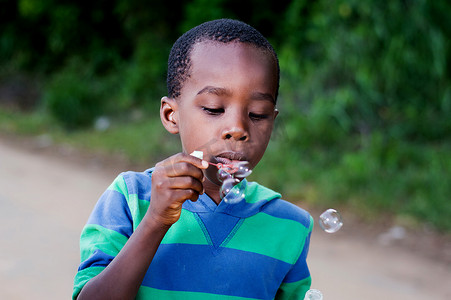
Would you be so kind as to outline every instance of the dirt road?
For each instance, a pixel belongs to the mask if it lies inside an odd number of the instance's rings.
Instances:
[[[121,166],[103,166],[94,158],[75,159],[69,150],[63,155],[51,155],[36,148],[22,147],[16,143],[12,144],[0,138],[0,230],[1,234],[0,261],[0,299],[70,299],[72,283],[79,261],[78,240],[80,232],[99,196],[121,170]],[[313,280],[312,287],[322,291],[326,300],[374,299],[395,300],[423,300],[428,299],[440,300],[451,299],[451,265],[449,261],[431,258],[426,255],[404,248],[377,242],[378,238],[374,232],[358,232],[347,227],[345,218],[345,225],[342,230],[335,234],[327,234],[316,229],[312,238],[309,262]]]

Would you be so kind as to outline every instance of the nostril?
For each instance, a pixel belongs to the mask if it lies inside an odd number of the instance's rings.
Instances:
[[[231,129],[224,131],[222,137],[225,140],[232,140],[232,139],[236,141],[244,141],[248,140],[248,134],[243,129],[236,127]]]

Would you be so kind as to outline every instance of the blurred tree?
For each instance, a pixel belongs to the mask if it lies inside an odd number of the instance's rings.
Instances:
[[[45,0],[41,1],[25,0],[10,1],[2,0],[6,9],[2,9],[3,14],[1,24],[7,28],[6,32],[1,35],[1,58],[0,63],[5,63],[12,60],[16,62],[19,69],[34,70],[54,71],[63,66],[67,58],[73,56],[81,56],[100,74],[107,71],[117,60],[129,57],[132,51],[130,40],[126,37],[119,21],[114,14],[114,2],[108,1],[98,1],[94,3],[87,1],[73,1],[69,0],[63,1]]]
[[[406,138],[420,140],[436,140],[451,133],[451,122],[449,106],[449,91],[451,87],[449,65],[450,52],[448,30],[437,24],[443,11],[450,11],[451,7],[445,0],[438,5],[431,1],[408,1],[384,3],[373,1],[317,1],[313,3],[300,0],[294,0],[286,15],[286,31],[297,32],[288,38],[282,49],[282,62],[288,81],[291,98],[297,100],[295,105],[306,114],[324,113],[332,118],[325,128],[331,128],[334,123],[340,125],[344,132],[367,135],[375,131],[381,131],[393,138]]]
[[[0,14],[0,65],[19,70],[45,72],[49,74],[78,70],[65,67],[75,59],[89,69],[94,79],[116,87],[120,81],[121,89],[113,89],[122,109],[146,105],[163,92],[167,55],[171,45],[180,33],[204,21],[222,17],[236,18],[252,24],[271,40],[279,52],[283,73],[281,96],[295,108],[292,112],[307,115],[317,128],[312,136],[327,136],[325,143],[337,141],[345,134],[357,134],[363,137],[380,130],[387,137],[433,141],[451,133],[451,121],[447,116],[451,113],[450,54],[450,21],[446,13],[451,10],[451,4],[445,0],[413,0],[385,3],[369,0],[317,0],[313,1],[297,0],[266,1],[246,0],[238,1],[211,0],[174,1],[169,5],[159,1],[128,0],[99,1],[95,2],[68,0],[0,0],[3,9]]]

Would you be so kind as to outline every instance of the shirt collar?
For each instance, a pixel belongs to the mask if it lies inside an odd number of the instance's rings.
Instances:
[[[194,202],[190,200],[184,201],[183,208],[192,212],[203,213],[222,213],[242,218],[248,217],[254,215],[259,212],[264,205],[270,201],[281,197],[280,194],[255,182],[249,182],[244,179],[242,184],[246,184],[245,193],[245,198],[241,201],[237,203],[228,203],[221,201],[218,206],[206,193],[199,196],[198,200]]]

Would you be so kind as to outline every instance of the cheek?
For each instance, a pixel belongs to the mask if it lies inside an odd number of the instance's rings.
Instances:
[[[253,134],[256,138],[254,140],[256,144],[267,145],[269,142],[272,132],[273,127],[272,124],[264,124],[266,125],[259,126],[254,128],[254,130]]]
[[[193,141],[197,140],[197,132],[195,124],[191,121],[183,116],[179,119],[179,134],[183,149],[186,153],[190,153],[195,150],[196,150]]]
[[[204,157],[210,153],[212,153],[218,141],[214,133],[214,128],[211,123],[207,123],[202,121],[200,117],[193,116],[189,119],[184,119],[179,129],[179,133],[182,145],[185,152],[197,150],[204,152]]]
[[[255,165],[258,163],[263,156],[269,143],[272,131],[272,126],[265,126],[262,128],[260,128],[254,132],[254,138],[251,146],[254,150],[255,156],[255,161],[252,163]]]

